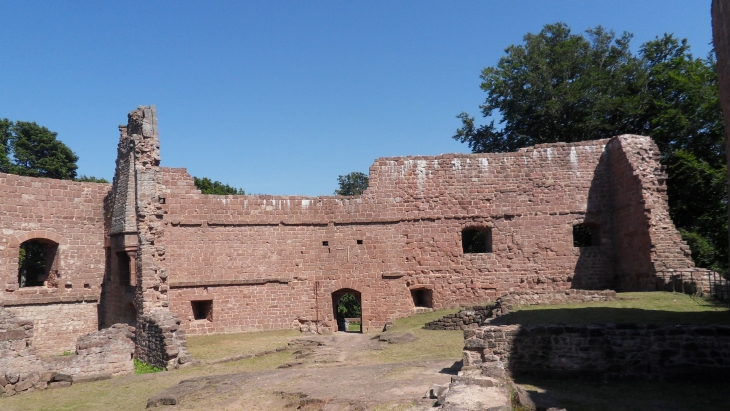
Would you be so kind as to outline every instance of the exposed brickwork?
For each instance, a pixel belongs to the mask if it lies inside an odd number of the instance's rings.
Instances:
[[[607,324],[609,325],[487,326],[465,331],[464,366],[485,366],[495,362],[502,362],[512,374],[533,373],[552,375],[565,375],[606,379],[676,380],[702,379],[707,380],[726,379],[730,370],[730,327],[681,325],[663,326],[640,324]]]
[[[78,336],[98,331],[97,321],[98,317],[97,302],[90,302],[59,304],[27,305],[10,307],[6,307],[5,311],[9,311],[19,318],[33,322],[34,330],[32,345],[38,355],[57,355],[67,351],[74,351]]]

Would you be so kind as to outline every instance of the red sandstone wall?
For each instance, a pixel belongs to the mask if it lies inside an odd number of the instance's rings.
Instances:
[[[512,153],[380,159],[370,168],[370,188],[361,196],[352,198],[340,197],[208,196],[199,194],[184,169],[163,169],[162,183],[168,190],[165,207],[165,259],[169,269],[170,307],[192,333],[219,332],[290,327],[317,317],[333,320],[331,293],[344,286],[362,292],[364,327],[381,327],[386,320],[409,314],[413,307],[409,288],[432,288],[434,308],[481,302],[513,289],[607,288],[614,282],[611,260],[610,175],[603,148],[607,140],[573,144],[557,144],[528,148]],[[460,231],[469,226],[490,227],[493,235],[493,253],[463,254]],[[572,246],[572,225],[588,221],[602,226],[602,245],[580,249]],[[190,300],[212,299],[214,308],[213,321],[194,320]],[[319,295],[315,298],[315,283],[319,284]]]
[[[666,175],[659,161],[660,153],[655,143],[649,137],[633,136],[622,136],[612,139],[607,148],[611,163],[614,205],[614,218],[615,223],[614,238],[617,266],[618,290],[657,290],[657,276],[662,277],[666,274],[675,275],[685,272],[694,272],[696,278],[702,277],[706,270],[695,268],[691,258],[690,247],[682,240],[669,215],[666,191]]]
[[[61,353],[66,349],[73,349],[77,336],[97,329],[96,303],[99,299],[105,268],[103,200],[111,187],[106,184],[88,183],[0,174],[0,271],[0,282],[3,286],[0,296],[0,301],[6,307],[11,307],[18,315],[32,318],[35,323],[34,345],[43,353]],[[59,244],[54,266],[58,271],[59,278],[57,287],[34,287],[18,288],[18,267],[19,247],[22,242],[34,238],[49,239]],[[89,304],[79,309],[74,304],[85,301]]]

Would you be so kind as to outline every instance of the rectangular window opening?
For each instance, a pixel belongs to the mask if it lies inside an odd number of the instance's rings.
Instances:
[[[462,245],[464,254],[477,253],[492,253],[492,230],[489,228],[467,228],[462,231]]]
[[[598,225],[588,224],[577,224],[573,226],[573,247],[593,247],[601,245],[600,229]]]
[[[192,308],[195,321],[196,320],[203,320],[212,321],[212,300],[203,300],[199,301],[191,301]]]
[[[357,240],[357,244],[360,245],[364,244],[363,243],[363,240]]]
[[[323,241],[322,244],[322,246],[329,246],[329,242],[327,241]]]
[[[120,285],[127,286],[131,284],[131,263],[130,258],[127,253],[122,251],[116,253],[117,259],[118,276]]]
[[[415,289],[411,290],[411,294],[415,307],[421,307],[432,308],[433,306],[432,294],[432,290],[428,289]]]

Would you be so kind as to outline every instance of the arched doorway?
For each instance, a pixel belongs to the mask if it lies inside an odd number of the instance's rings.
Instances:
[[[337,321],[337,331],[348,332],[353,332],[362,333],[362,314],[361,293],[353,289],[343,288],[332,293],[332,300],[334,317]]]

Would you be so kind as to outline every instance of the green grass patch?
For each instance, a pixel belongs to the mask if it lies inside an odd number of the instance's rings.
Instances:
[[[523,306],[515,307],[515,311],[495,320],[491,324],[522,324],[526,325],[537,324],[644,323],[663,324],[730,324],[730,311],[727,305],[722,305],[712,300],[684,294],[667,292],[640,292],[636,293],[618,293],[616,301],[563,304],[559,305]]]
[[[423,360],[452,360],[457,361],[461,359],[464,342],[462,331],[423,330],[423,325],[428,322],[433,321],[446,315],[458,312],[457,308],[448,309],[418,314],[395,320],[394,324],[385,334],[398,332],[411,333],[418,339],[414,342],[398,344],[382,344],[380,350],[370,352],[364,362],[390,363]]]
[[[302,336],[299,330],[284,330],[251,332],[232,334],[219,334],[199,336],[187,336],[188,350],[194,358],[207,361],[221,359],[235,356],[241,354],[251,354],[280,347],[285,346],[292,340]]]
[[[159,368],[148,364],[138,359],[133,359],[134,365],[135,374],[146,374],[159,372],[164,370],[163,368]]]

